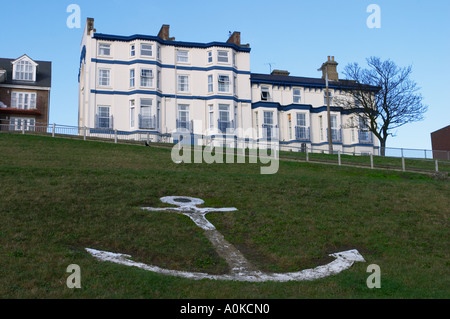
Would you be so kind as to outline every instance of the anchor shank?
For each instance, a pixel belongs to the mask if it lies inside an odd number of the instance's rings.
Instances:
[[[214,246],[216,250],[220,257],[224,258],[231,270],[231,273],[243,273],[256,272],[257,270],[240,252],[239,250],[234,247],[231,243],[227,242],[222,234],[215,229],[210,230],[204,230],[205,235],[210,241]]]

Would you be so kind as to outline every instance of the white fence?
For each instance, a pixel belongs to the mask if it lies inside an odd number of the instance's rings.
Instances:
[[[398,169],[405,171],[421,171],[450,172],[450,151],[441,151],[421,149],[393,148],[386,148],[384,157],[371,154],[357,154],[353,152],[334,151],[331,155],[322,148],[316,148],[305,145],[298,147],[280,145],[280,158],[328,163],[376,168]],[[177,134],[164,134],[154,131],[136,131],[130,132],[111,129],[102,129],[52,124],[46,125],[38,124],[34,125],[0,124],[0,133],[36,134],[41,135],[70,137],[87,140],[104,140],[116,143],[132,143],[147,144],[156,143],[162,146],[171,147],[170,143],[178,143]],[[224,139],[207,136],[192,134],[192,141],[197,145],[213,145],[217,147],[232,148],[267,148],[269,144],[247,139],[234,139],[235,143],[224,144]],[[272,146],[274,141],[269,141]]]

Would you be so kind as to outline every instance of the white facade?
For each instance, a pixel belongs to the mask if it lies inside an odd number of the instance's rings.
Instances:
[[[95,33],[92,19],[88,19],[81,46],[79,85],[79,126],[98,129],[111,129],[130,132],[149,132],[155,134],[168,134],[175,140],[176,133],[186,129],[192,134],[217,138],[227,133],[241,137],[259,140],[268,138],[279,139],[281,149],[298,150],[305,147],[326,150],[328,146],[326,101],[324,97],[325,81],[318,79],[298,78],[283,74],[259,75],[250,73],[250,46],[240,44],[240,34],[235,31],[227,42],[197,43],[181,42],[169,37],[169,26],[163,26],[158,36],[135,35],[127,37]],[[374,153],[372,133],[364,133],[362,141],[358,128],[345,128],[354,115],[334,106],[331,112],[334,150],[359,153]],[[342,93],[342,86],[330,85],[330,91],[333,97]]]
[[[250,48],[230,43],[218,43],[204,44],[181,42],[149,36],[121,37],[99,34],[87,27],[82,42],[82,53],[79,78],[79,127],[105,129],[114,129],[126,131],[146,131],[154,133],[172,134],[184,128],[195,134],[213,135],[225,133],[225,128],[238,127],[246,129],[251,128]]]
[[[251,74],[252,92],[253,124],[256,129],[256,138],[265,138],[268,134],[267,129],[278,132],[278,136],[280,143],[280,149],[296,151],[308,149],[315,152],[328,151],[328,118],[326,92],[326,83],[320,79],[292,77],[286,74],[276,74],[275,72],[270,75],[258,74]],[[356,113],[338,106],[334,102],[347,98],[348,81],[329,81],[331,130],[333,145],[333,151],[338,152],[360,154],[378,154],[377,142],[372,133],[365,129]]]

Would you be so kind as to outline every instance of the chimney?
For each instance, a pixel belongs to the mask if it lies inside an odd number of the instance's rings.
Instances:
[[[96,29],[94,27],[94,18],[87,18],[87,24],[86,29],[87,35],[91,35],[90,34],[91,31],[96,32]]]
[[[227,42],[228,43],[237,44],[235,45],[239,46],[241,45],[240,36],[240,32],[235,31],[235,32],[232,33],[229,38]]]
[[[278,70],[276,69],[272,71],[271,75],[275,75],[288,76],[290,75],[290,72],[283,70]]]
[[[232,33],[227,41],[227,43],[234,44],[241,47],[249,47],[249,44],[244,44],[246,45],[241,44],[241,33],[236,31]]]
[[[158,36],[159,37],[164,40],[173,41],[176,39],[173,36],[171,39],[170,34],[170,25],[163,25],[160,30]]]
[[[327,62],[323,63],[320,69],[318,70],[322,70],[323,76],[322,74],[322,79],[326,79],[326,74],[328,71],[328,79],[331,81],[339,81],[337,70],[337,67],[338,63],[334,60],[334,56],[328,56],[328,58]]]

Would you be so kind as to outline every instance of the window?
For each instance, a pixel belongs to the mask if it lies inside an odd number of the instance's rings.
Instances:
[[[320,135],[320,139],[322,140],[324,139],[323,130],[323,118],[321,114],[319,117],[319,123]]]
[[[190,129],[189,120],[189,105],[181,104],[179,105],[178,106],[178,114],[177,125],[177,129],[184,129],[188,130]]]
[[[267,86],[262,86],[261,89],[261,100],[265,101],[269,101],[270,99],[270,90],[269,92],[270,88]]]
[[[161,71],[158,70],[157,73],[157,89],[161,89]]]
[[[153,118],[152,118],[151,114],[152,108],[152,104],[153,100],[151,99],[141,99],[140,102],[140,121],[139,128],[142,129],[149,129],[154,128]]]
[[[231,127],[230,122],[230,118],[229,105],[225,104],[219,104],[219,129],[220,131],[225,133],[227,129]]]
[[[368,142],[370,141],[369,134],[369,127],[367,121],[367,119],[365,118],[360,117],[359,120],[359,127],[360,129],[359,134],[359,138],[361,142]]]
[[[186,63],[190,62],[189,61],[189,52],[184,50],[177,50],[177,62]]]
[[[157,46],[157,59],[160,60],[161,58],[161,48],[158,44]]]
[[[214,107],[213,105],[209,105],[209,129],[214,129]]]
[[[233,51],[232,56],[233,66],[236,66],[236,60],[237,62],[236,57],[236,52]]]
[[[135,87],[135,69],[131,69],[130,72],[130,85],[131,89],[133,87]]]
[[[110,56],[111,54],[111,45],[106,43],[99,43],[99,55],[102,56]]]
[[[141,80],[140,78],[141,87],[152,87],[153,85],[153,70],[149,69],[141,69]]]
[[[218,53],[218,62],[223,63],[229,63],[228,52],[229,51],[225,51],[219,50]]]
[[[306,118],[306,114],[304,113],[297,113],[297,118],[296,135],[296,139],[301,140],[305,140],[308,138],[307,135]]]
[[[36,107],[36,93],[22,92],[12,92],[11,95],[11,108],[28,110],[26,109],[35,109]]]
[[[213,75],[208,75],[208,93],[212,93],[213,91]]]
[[[110,86],[110,70],[108,69],[99,69],[98,76],[98,85],[101,86]]]
[[[14,74],[14,80],[33,81],[34,81],[34,71],[35,67],[28,61],[23,60],[19,62],[14,66],[15,71]]]
[[[224,92],[229,93],[230,79],[228,75],[219,75],[218,80],[218,91],[220,92]]]
[[[110,107],[108,106],[100,106],[98,107],[97,122],[97,127],[100,128],[111,128],[112,126],[110,114]]]
[[[340,141],[341,139],[340,135],[340,131],[338,128],[338,120],[337,115],[331,115],[330,117],[331,125],[331,129],[332,141]]]
[[[208,64],[213,62],[213,53],[212,51],[208,51],[207,54],[207,62]]]
[[[233,83],[233,94],[236,95],[237,95],[237,76],[234,76]]]
[[[329,99],[330,106],[332,103],[332,92],[329,91],[328,95]],[[327,105],[328,101],[327,103],[327,98],[326,89],[324,92],[324,104]]]
[[[293,102],[299,104],[297,103],[301,103],[301,90],[299,89],[293,89]]]
[[[273,112],[265,111],[264,112],[264,124],[269,125],[273,125]]]
[[[130,56],[133,57],[136,55],[135,46],[135,44],[131,44],[133,45],[130,45]]]
[[[134,128],[135,126],[135,102],[136,101],[132,100],[130,102],[130,128]]]
[[[362,95],[360,93],[356,93],[354,97],[354,102],[356,107],[362,107],[362,103],[363,99]]]
[[[153,46],[150,44],[141,44],[141,48],[140,52],[141,56],[153,56]]]
[[[263,130],[263,137],[266,138],[272,138],[273,136],[274,131],[273,130],[273,112],[268,111],[264,111],[264,121],[262,126]]]
[[[141,99],[140,102],[141,109],[141,113],[142,117],[150,117],[151,115],[152,99]]]
[[[22,129],[26,131],[34,130],[35,123],[35,119],[33,118],[10,118],[10,129],[13,130],[22,130]]]
[[[159,101],[157,101],[157,106],[156,123],[156,127],[157,129],[161,129],[160,124],[161,126],[161,120],[160,122],[161,114],[161,102]]]
[[[178,92],[189,92],[189,76],[185,75],[178,75]]]

